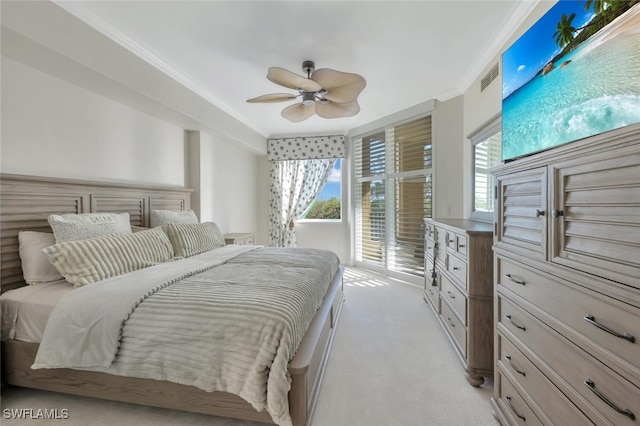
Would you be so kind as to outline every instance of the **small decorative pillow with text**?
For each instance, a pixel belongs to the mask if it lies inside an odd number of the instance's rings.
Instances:
[[[150,216],[150,226],[151,228],[164,225],[169,223],[182,224],[196,224],[200,222],[193,210],[176,211],[170,210],[152,210]]]
[[[218,226],[212,222],[206,222],[195,224],[180,224],[168,223],[161,228],[166,232],[171,242],[176,257],[188,257],[214,249],[225,245],[224,238]]]
[[[113,234],[87,239],[63,242],[43,249],[49,260],[68,281],[78,287],[89,284],[168,261],[173,258],[173,250],[170,240],[161,228],[126,234]]]
[[[52,233],[28,231],[22,231],[18,232],[19,252],[24,279],[28,285],[50,282],[64,279],[57,269],[49,262],[47,257],[41,250],[55,244],[55,239]]]
[[[111,234],[122,233],[131,233],[131,227],[128,213],[85,213],[81,214],[75,214],[51,215],[47,218],[52,229],[57,243],[84,239]]]

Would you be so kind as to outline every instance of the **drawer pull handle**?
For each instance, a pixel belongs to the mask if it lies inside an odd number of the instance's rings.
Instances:
[[[454,240],[448,240],[449,243],[453,243],[456,241]]]
[[[507,362],[515,372],[524,376],[526,376],[526,374],[525,372],[520,370],[513,364],[511,356],[507,355],[506,354],[505,358],[507,361]]]
[[[455,296],[452,292],[448,291],[447,290],[447,294],[448,294],[450,298],[455,299]]]
[[[454,324],[450,317],[448,317],[447,320],[449,321],[449,325],[452,327],[455,327],[455,322]]]
[[[512,323],[515,327],[524,331],[526,331],[526,327],[524,326],[519,325],[513,321],[512,317],[510,314],[506,314],[508,315],[505,315],[505,318]]]
[[[635,421],[635,414],[628,409],[621,409],[618,407],[606,397],[596,389],[595,383],[589,378],[587,378],[584,383],[590,390],[604,402],[612,408],[617,412],[626,416]]]
[[[458,246],[459,248],[463,248],[466,246],[463,244],[459,244]]]
[[[525,285],[525,281],[524,280],[520,280],[514,277],[509,273],[508,273],[504,275],[506,276],[505,277],[511,281],[518,284]]]
[[[526,417],[518,413],[515,409],[512,404],[511,397],[507,396],[506,395],[505,399],[511,411],[519,418],[526,422]]]
[[[536,209],[535,216],[536,217],[544,216],[545,214],[546,213],[542,210]]]
[[[559,217],[564,216],[564,212],[563,210],[553,209],[552,212],[552,216],[555,218]]]
[[[452,267],[453,270],[456,271],[454,270],[459,270],[459,267],[455,267],[456,266]]]
[[[626,340],[632,343],[635,343],[635,337],[627,333],[619,333],[597,322],[594,316],[588,313],[584,318],[584,320],[606,332],[611,334],[615,336]]]

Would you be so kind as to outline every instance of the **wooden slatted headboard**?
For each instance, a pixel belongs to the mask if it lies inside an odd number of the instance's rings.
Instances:
[[[97,182],[7,174],[0,174],[0,291],[2,292],[25,285],[23,278],[18,248],[18,232],[25,230],[52,232],[47,220],[50,214],[101,212],[129,213],[131,224],[135,226],[149,226],[151,209],[180,210],[190,209],[190,197],[192,190],[178,187],[167,187]]]

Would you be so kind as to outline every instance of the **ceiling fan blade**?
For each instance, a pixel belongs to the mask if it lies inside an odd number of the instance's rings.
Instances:
[[[320,117],[327,118],[337,118],[354,116],[360,111],[360,107],[356,99],[352,102],[346,103],[326,102],[328,103],[316,102],[316,112]]]
[[[277,67],[270,67],[268,71],[267,78],[271,81],[282,86],[292,89],[300,89],[307,92],[315,92],[320,90],[321,86],[316,82],[310,79],[303,77],[285,69]]]
[[[328,92],[322,96],[332,102],[345,103],[349,103],[356,100],[358,96],[366,86],[366,80],[361,76],[357,74],[342,72],[331,69],[325,68],[316,70],[312,75],[311,79],[319,84],[319,85]]]
[[[303,121],[312,116],[316,111],[316,105],[310,105],[306,106],[302,103],[298,103],[287,107],[282,111],[281,115],[285,118],[293,122],[298,122]]]
[[[256,97],[256,98],[249,99],[245,102],[254,103],[270,103],[287,101],[295,99],[298,96],[296,95],[284,93],[275,93],[273,94],[268,94]]]

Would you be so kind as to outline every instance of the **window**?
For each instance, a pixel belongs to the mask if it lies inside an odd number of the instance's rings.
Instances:
[[[469,137],[473,145],[473,210],[471,216],[472,219],[487,221],[492,223],[493,219],[495,193],[495,181],[489,170],[501,163],[501,127],[500,117],[497,117],[481,128],[474,134]]]
[[[300,215],[299,220],[341,220],[341,169],[342,159],[337,159],[335,164],[327,181],[323,188],[315,199],[305,211]]]
[[[355,141],[355,179],[356,261],[382,266],[389,270],[420,276],[424,275],[424,217],[431,217],[432,199],[431,169],[432,165],[431,124],[431,117],[427,116],[416,120],[391,126]]]

